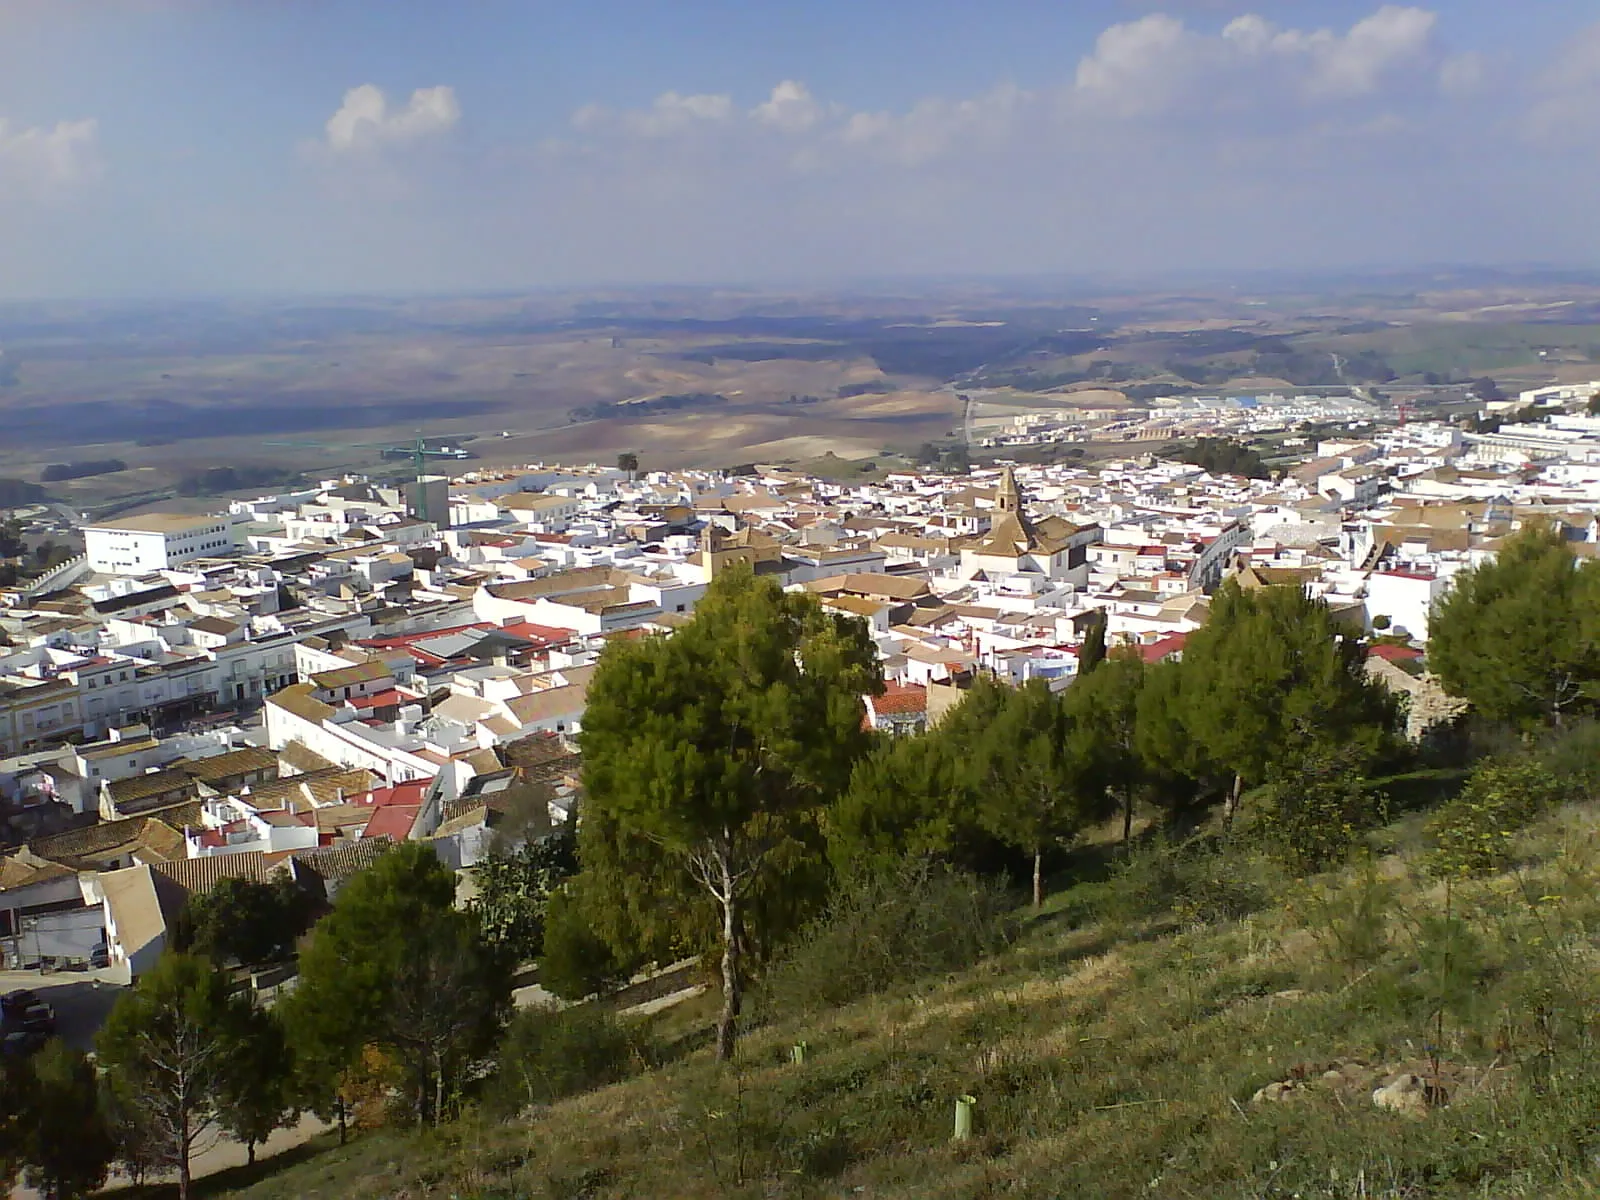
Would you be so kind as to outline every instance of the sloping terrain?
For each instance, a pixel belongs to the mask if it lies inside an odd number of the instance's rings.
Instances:
[[[629,1080],[501,1123],[471,1121],[431,1134],[377,1133],[271,1172],[239,1197],[842,1197],[1589,1197],[1600,1191],[1600,1087],[1591,1035],[1600,898],[1600,811],[1588,804],[1564,808],[1518,837],[1509,872],[1444,881],[1429,873],[1417,817],[1378,832],[1364,863],[1299,883],[1237,846],[1174,856],[1145,852],[1103,882],[1082,882],[1054,896],[1008,950],[964,972],[811,1016],[774,1011],[743,1040],[737,1067],[719,1068],[701,1048]],[[973,1137],[951,1140],[955,1100],[976,1099]],[[808,1044],[803,1064],[788,1061],[799,1041]]]

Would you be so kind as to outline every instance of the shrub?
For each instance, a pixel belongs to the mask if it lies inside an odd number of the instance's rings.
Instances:
[[[1444,805],[1428,824],[1428,832],[1436,846],[1429,863],[1438,874],[1463,874],[1493,870],[1508,864],[1515,834],[1544,810],[1563,799],[1566,789],[1549,767],[1529,754],[1488,759],[1475,768],[1461,794]]]
[[[575,1000],[610,990],[626,981],[629,972],[618,961],[605,941],[592,932],[570,887],[562,887],[550,894],[546,903],[543,934],[543,954],[539,961],[540,985],[559,998]]]
[[[763,991],[778,1009],[806,1011],[841,1005],[895,985],[933,974],[960,969],[1007,946],[1013,931],[1009,915],[1014,900],[1001,885],[956,869],[928,863],[907,861],[881,873],[843,880],[824,914],[807,927],[766,979]]]
[[[1307,874],[1341,864],[1364,831],[1383,823],[1385,816],[1382,796],[1365,782],[1347,756],[1336,754],[1312,754],[1279,770],[1265,792],[1266,803],[1257,816],[1257,827],[1267,848],[1294,873]]]
[[[1181,845],[1156,845],[1134,852],[1109,880],[1099,903],[1101,917],[1118,923],[1171,914],[1187,923],[1204,924],[1239,919],[1265,907],[1272,901],[1281,873],[1269,862],[1239,844],[1223,845],[1198,839]]]
[[[1552,735],[1539,749],[1538,759],[1562,785],[1571,798],[1593,798],[1600,794],[1600,722],[1584,719]]]
[[[1355,971],[1370,967],[1382,960],[1390,948],[1390,920],[1400,893],[1398,882],[1382,875],[1375,860],[1369,856],[1355,875],[1321,887],[1312,887],[1302,896],[1299,906],[1305,910],[1306,926],[1327,951],[1329,959]]]
[[[501,1044],[496,1072],[487,1093],[491,1107],[505,1114],[533,1105],[545,1104],[623,1079],[643,1053],[634,1035],[603,1010],[589,1003],[562,1010],[526,1009],[517,1012]]]

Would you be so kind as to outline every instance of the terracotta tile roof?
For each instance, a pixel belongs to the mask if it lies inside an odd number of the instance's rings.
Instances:
[[[337,765],[309,748],[306,744],[298,740],[291,740],[277,754],[281,767],[288,767],[297,773],[309,773],[337,768]]]
[[[898,714],[909,714],[927,712],[927,695],[926,688],[920,685],[888,684],[883,695],[868,698],[868,702],[872,707],[874,713],[879,715]]]
[[[395,845],[392,841],[384,838],[374,838],[362,841],[296,852],[290,855],[291,868],[297,880],[308,877],[326,887],[331,884],[333,889],[369,866]]]
[[[403,842],[409,838],[420,810],[418,805],[387,805],[376,809],[362,832],[362,841],[381,837]]]
[[[113,806],[124,816],[133,816],[144,801],[153,802],[143,807],[153,807],[163,797],[173,793],[183,796],[195,795],[195,782],[184,768],[191,764],[135,776],[110,782],[106,790]]]
[[[314,689],[311,683],[292,684],[268,697],[267,703],[275,706],[313,724],[320,724],[332,716],[335,710],[330,706],[315,699],[312,693]]]
[[[209,783],[256,771],[276,769],[279,757],[270,750],[254,747],[245,747],[218,755],[183,763],[180,769],[197,780]]]
[[[262,851],[243,851],[150,864],[151,869],[159,876],[175,885],[189,895],[205,894],[224,878],[241,878],[259,882],[266,882],[273,868]]]
[[[182,826],[199,824],[201,807],[200,801],[189,800],[158,812],[99,824],[34,840],[28,844],[28,850],[41,858],[76,866],[75,860],[137,843],[144,845],[164,857],[184,857]]]

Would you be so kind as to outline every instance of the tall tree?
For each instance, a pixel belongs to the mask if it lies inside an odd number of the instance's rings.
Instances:
[[[881,869],[908,857],[942,857],[953,850],[964,811],[960,763],[947,740],[934,733],[885,739],[856,764],[849,787],[829,811],[826,829],[830,858],[840,874]]]
[[[473,870],[477,894],[469,904],[480,922],[481,934],[487,942],[519,960],[535,958],[542,952],[545,914],[550,892],[577,869],[573,831],[565,828],[542,839],[528,843],[510,853],[493,852]]]
[[[1595,710],[1600,691],[1600,564],[1588,559],[1579,567],[1557,530],[1529,526],[1507,540],[1493,560],[1457,574],[1451,589],[1436,604],[1429,623],[1428,664],[1451,692],[1470,701],[1479,712],[1489,719],[1520,723],[1561,722],[1573,714]]]
[[[224,1084],[220,1104],[220,1122],[224,1130],[247,1149],[247,1163],[254,1164],[257,1144],[264,1142],[276,1130],[290,1124],[299,1113],[292,1097],[293,1058],[281,1024],[264,1010],[252,1010],[243,1016],[243,1034],[233,1068]]]
[[[476,919],[452,911],[455,879],[425,843],[408,842],[383,855],[342,889],[332,911],[318,923],[300,957],[299,984],[281,1008],[297,1057],[301,1094],[312,1109],[344,1123],[348,1099],[363,1085],[373,1059],[368,1048],[381,1047],[399,1065],[418,1120],[431,1121],[440,1116],[433,1102],[440,1093],[453,1094],[461,1073],[471,1066],[468,1056],[437,1055],[424,1043],[438,1032],[421,1027],[431,1018],[448,1033],[459,1017],[431,1006],[416,990],[437,987],[464,1005],[463,1019],[491,1023],[509,998],[510,978],[503,961],[481,944]],[[465,966],[457,950],[470,941],[473,958]],[[451,975],[436,964],[446,961],[471,976]]]
[[[197,1142],[217,1127],[224,1096],[244,1055],[239,1052],[248,1034],[248,1002],[231,1000],[224,975],[203,957],[168,952],[133,990],[119,998],[97,1040],[98,1056],[119,1091],[148,1118],[164,1154],[178,1174],[180,1200],[188,1200],[191,1190],[191,1157]]]
[[[618,469],[626,472],[630,483],[634,480],[639,469],[639,459],[637,454],[633,452],[624,452],[618,455],[617,462]]]
[[[477,918],[471,914],[452,911],[429,913],[410,938],[395,975],[387,1009],[379,1025],[380,1039],[398,1061],[417,1124],[437,1124],[458,1111],[461,1086],[490,1054],[508,1018],[511,1005],[511,958],[488,947],[480,936]]]
[[[1135,743],[1142,773],[1148,787],[1170,803],[1169,820],[1175,820],[1180,806],[1194,798],[1202,781],[1213,773],[1215,767],[1206,760],[1203,747],[1194,739],[1185,720],[1187,698],[1184,688],[1187,677],[1179,660],[1170,658],[1147,667],[1136,705]]]
[[[1098,670],[1078,679],[1065,693],[1065,703],[1071,722],[1071,737],[1077,740],[1076,755],[1095,764],[1096,774],[1114,794],[1123,814],[1123,844],[1130,843],[1136,797],[1145,773],[1138,743],[1139,701],[1147,676],[1146,665],[1136,650],[1130,649],[1111,655]]]
[[[32,1062],[36,1091],[34,1114],[26,1141],[26,1181],[47,1200],[73,1200],[95,1193],[105,1182],[116,1147],[100,1103],[95,1065],[82,1053],[52,1038]]]
[[[1183,719],[1191,737],[1203,748],[1206,756],[1234,776],[1225,813],[1232,819],[1246,784],[1263,782],[1272,764],[1314,742],[1360,747],[1375,754],[1394,725],[1398,711],[1394,700],[1365,674],[1365,644],[1336,626],[1325,603],[1294,587],[1271,587],[1247,591],[1230,582],[1215,595],[1209,620],[1187,640],[1182,661]]]
[[[1095,790],[1093,763],[1082,740],[1074,738],[1065,705],[1044,680],[1034,680],[1014,692],[971,751],[970,769],[976,792],[980,821],[997,837],[1030,855],[1032,862],[1032,900],[1037,909],[1043,902],[1043,861],[1046,851],[1069,840],[1081,829],[1092,803]]]
[[[846,787],[853,764],[869,744],[862,726],[862,696],[883,687],[874,647],[862,622],[823,609],[813,595],[785,593],[774,583],[738,566],[715,577],[690,621],[670,635],[611,643],[592,680],[581,738],[590,815],[606,813],[620,832],[647,839],[714,902],[724,998],[717,1031],[717,1057],[726,1060],[733,1055],[749,944],[767,937],[755,899],[774,878],[820,861],[817,814]]]

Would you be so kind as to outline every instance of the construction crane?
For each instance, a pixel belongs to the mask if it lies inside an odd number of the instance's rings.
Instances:
[[[402,454],[412,457],[419,486],[416,492],[416,515],[420,520],[427,521],[432,519],[427,510],[427,495],[425,487],[421,486],[425,473],[427,459],[431,457],[440,458],[462,459],[468,457],[464,451],[449,449],[427,449],[423,436],[419,434],[412,446],[396,446],[391,443],[333,443],[292,440],[265,441],[264,445],[307,447],[327,450],[376,449],[383,455]]]

